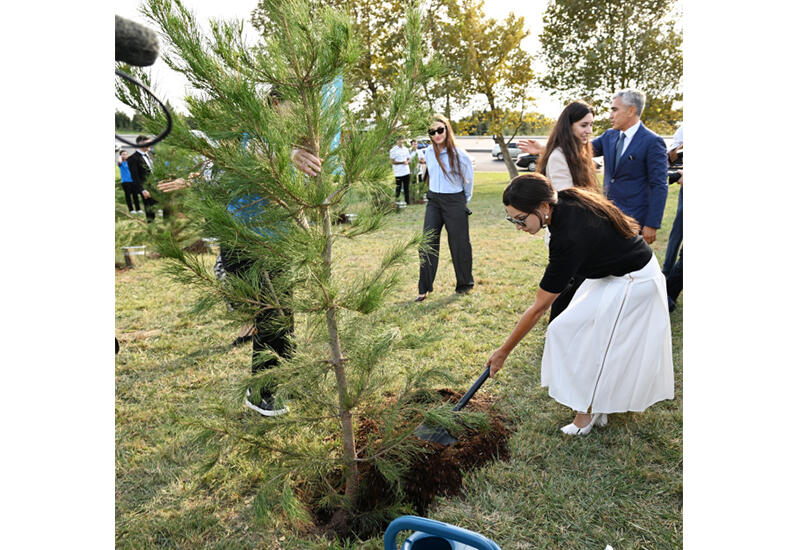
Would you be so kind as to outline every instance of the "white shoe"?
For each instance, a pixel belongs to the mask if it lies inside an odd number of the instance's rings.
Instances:
[[[283,415],[289,412],[288,405],[281,408],[276,408],[274,400],[271,396],[267,398],[262,398],[259,404],[257,405],[251,402],[249,398],[251,394],[250,390],[247,389],[244,405],[248,408],[255,411],[264,416],[270,417]]]
[[[608,414],[602,413],[591,414],[591,420],[585,427],[581,428],[572,423],[561,428],[562,432],[568,435],[586,435],[590,433],[594,425],[597,424],[599,428],[606,426],[608,422],[607,415]]]
[[[138,213],[134,210],[129,210],[129,214],[135,214]]]

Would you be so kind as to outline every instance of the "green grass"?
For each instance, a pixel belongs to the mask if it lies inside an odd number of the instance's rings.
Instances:
[[[295,534],[277,520],[262,525],[255,521],[252,503],[266,469],[242,456],[225,456],[225,475],[202,476],[198,473],[201,452],[177,418],[203,416],[203,411],[224,399],[250,371],[250,349],[229,349],[239,327],[223,320],[223,307],[198,318],[186,314],[197,292],[172,282],[160,272],[161,260],[146,260],[139,268],[116,273],[116,326],[121,345],[116,371],[116,516],[118,548],[383,548],[380,539],[343,544]],[[609,426],[584,438],[565,438],[557,428],[571,420],[572,412],[549,398],[539,379],[545,324],[540,322],[513,352],[497,379],[489,380],[480,391],[493,393],[515,424],[509,463],[496,462],[467,476],[462,497],[440,500],[428,516],[485,534],[504,548],[603,549],[607,543],[618,549],[680,548],[682,537],[682,299],[676,312],[672,314],[676,396],[643,412],[611,416]],[[435,366],[449,370],[464,390],[476,379],[490,353],[502,343],[522,312],[531,304],[548,258],[542,237],[517,232],[504,219],[500,196],[507,179],[502,173],[479,173],[471,206],[470,230],[473,247],[475,290],[464,298],[454,295],[455,278],[444,234],[435,292],[423,303],[413,304],[419,267],[414,260],[400,270],[403,284],[375,320],[414,334],[438,326],[444,338],[422,349],[397,351],[390,358],[398,370]],[[377,264],[383,246],[421,229],[425,207],[414,205],[391,217],[388,228],[356,241],[342,242],[337,252],[355,270]],[[677,185],[671,187],[663,224],[653,249],[662,260],[677,202]],[[253,414],[253,422],[267,421]]]

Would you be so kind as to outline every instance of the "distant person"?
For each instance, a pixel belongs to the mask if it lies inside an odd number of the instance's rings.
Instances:
[[[622,212],[634,218],[641,227],[642,238],[650,245],[656,240],[656,230],[660,228],[668,192],[666,146],[663,139],[644,126],[640,120],[645,104],[645,94],[639,90],[626,89],[613,94],[610,115],[612,127],[592,142],[595,156],[604,156],[604,189],[607,196]]]
[[[419,149],[417,140],[411,140],[410,144],[411,148],[411,152],[412,164],[415,158],[417,161],[415,173],[410,174],[412,175],[411,181],[412,185],[418,184],[423,182],[424,153],[424,149]]]
[[[119,154],[117,162],[119,168],[122,187],[125,195],[125,200],[130,214],[143,213],[140,209],[139,198],[140,193],[137,191],[136,186],[132,178],[130,169],[127,160],[129,156],[127,151],[122,150]]]
[[[537,165],[537,171],[545,175],[557,191],[578,187],[600,193],[593,157],[593,149],[590,141],[592,137],[594,114],[593,108],[585,102],[579,100],[572,102],[565,107],[552,130],[544,147],[534,140],[520,140],[519,149],[527,153],[540,155]],[[580,277],[573,277],[567,288],[562,291],[553,303],[550,313],[550,323],[568,306],[577,289],[584,280]],[[546,227],[545,239],[549,244],[549,231]]]
[[[445,226],[448,236],[448,242],[456,277],[456,294],[467,294],[474,286],[472,271],[472,249],[469,234],[468,217],[471,213],[467,206],[472,196],[473,184],[473,168],[470,158],[464,150],[456,147],[450,122],[442,115],[436,114],[429,128],[428,133],[433,143],[425,149],[424,154],[429,181],[428,200],[426,208],[423,231],[432,235],[430,243],[431,251],[420,250],[420,272],[416,302],[423,301],[432,290],[438,266],[441,230]]]
[[[398,200],[402,188],[406,204],[410,204],[410,194],[409,190],[410,178],[410,170],[409,166],[411,158],[411,153],[405,146],[402,137],[396,140],[395,146],[391,148],[389,154],[396,182],[395,200]]]
[[[142,193],[147,223],[151,223],[155,218],[156,214],[154,208],[159,203],[152,197],[148,187],[151,182],[150,176],[153,169],[153,161],[149,154],[151,148],[149,147],[137,147],[136,151],[128,158],[128,165],[130,169],[132,179],[136,187],[136,191]],[[148,141],[147,136],[141,135],[136,138],[137,145]],[[164,218],[168,217],[169,213],[168,209],[164,209]]]
[[[503,193],[506,217],[517,229],[532,235],[547,225],[552,233],[549,261],[538,287],[534,303],[524,313],[501,347],[494,351],[487,362],[491,376],[495,376],[510,353],[541,317],[576,274],[585,278],[570,306],[547,327],[541,367],[541,383],[555,400],[577,412],[574,420],[560,429],[566,435],[587,435],[594,425],[601,427],[607,424],[609,414],[644,410],[656,402],[675,397],[671,334],[663,278],[653,251],[640,236],[637,221],[623,213],[601,194],[574,187],[556,193],[547,178],[534,172],[514,178]]]

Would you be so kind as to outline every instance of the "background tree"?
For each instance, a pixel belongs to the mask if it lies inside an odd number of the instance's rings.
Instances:
[[[197,307],[205,310],[223,298],[236,306],[232,314],[239,320],[251,320],[260,309],[293,310],[298,326],[293,357],[242,382],[232,400],[191,420],[203,427],[198,436],[211,452],[210,469],[224,460],[226,445],[263,463],[266,479],[254,501],[257,514],[278,510],[297,521],[309,521],[293,489],[298,482],[318,505],[334,511],[330,528],[341,529],[358,500],[362,469],[371,464],[398,488],[402,468],[420,445],[410,436],[423,408],[409,396],[439,372],[411,371],[403,382],[384,373],[382,360],[394,347],[418,345],[420,338],[370,320],[398,281],[394,268],[406,260],[415,260],[422,235],[390,245],[373,271],[337,256],[336,243],[379,229],[386,221],[378,197],[390,194],[385,153],[397,133],[423,132],[431,114],[421,109],[418,86],[432,76],[422,62],[419,13],[410,11],[403,39],[407,48],[384,115],[368,129],[347,109],[356,91],[344,82],[338,93],[332,93],[342,75],[350,74],[360,59],[357,38],[346,16],[325,6],[312,9],[305,0],[265,0],[259,5],[268,24],[258,46],[245,45],[241,23],[211,21],[211,36],[202,35],[191,12],[172,0],[149,0],[144,12],[161,31],[167,46],[161,54],[168,66],[183,73],[199,94],[185,100],[197,132],[190,131],[185,117],[177,117],[170,143],[213,161],[215,175],[210,182],[197,181],[186,200],[191,218],[205,235],[217,237],[224,248],[235,249],[253,261],[253,268],[240,276],[227,275],[225,285],[218,284],[209,265],[166,240],[161,243],[162,254],[171,259],[171,273],[179,280],[207,290]],[[242,415],[241,406],[247,387],[255,392],[274,381],[278,400],[292,395],[291,414],[266,421]],[[254,195],[271,203],[247,225],[226,211],[230,200]],[[298,146],[324,158],[322,173],[312,179],[295,170],[289,155]],[[364,415],[381,429],[374,439],[356,449],[357,424]],[[335,225],[336,212],[343,204],[357,210],[356,224]],[[143,100],[130,102],[158,126],[160,114]],[[429,413],[458,431],[446,405]],[[399,391],[396,401],[387,402],[382,392],[391,387]],[[274,109],[269,94],[279,89],[283,104]],[[281,228],[265,236],[253,227]]]
[[[519,106],[518,112],[524,111],[525,102],[530,100],[525,91],[535,78],[531,67],[532,59],[521,46],[521,41],[529,34],[524,28],[524,18],[509,14],[503,22],[486,17],[483,11],[484,0],[463,0],[461,7],[460,38],[466,53],[462,60],[462,73],[465,92],[485,96],[488,107],[489,131],[500,148],[509,174],[512,178],[518,175],[516,167],[509,154],[503,131],[511,122],[505,107],[514,104]],[[522,122],[518,118],[516,128]]]
[[[527,112],[511,111],[503,109],[502,117],[509,122],[503,129],[503,133],[508,135],[516,133],[529,136],[541,136],[548,135],[555,121],[540,113],[534,112]],[[490,122],[487,109],[481,111],[474,111],[469,115],[452,123],[455,132],[464,135],[488,135]]]
[[[564,101],[586,99],[602,112],[608,109],[611,95],[617,90],[630,87],[641,89],[648,95],[648,105],[654,106],[653,113],[646,105],[643,118],[651,122],[655,113],[668,116],[671,122],[676,114],[670,114],[673,102],[681,100],[682,60],[682,39],[673,2],[666,0],[644,0],[640,2],[620,2],[613,0],[551,0],[543,16],[544,24],[540,38],[541,48],[539,56],[547,68],[538,81],[543,87],[555,91]],[[596,125],[603,127],[603,120],[598,120]]]

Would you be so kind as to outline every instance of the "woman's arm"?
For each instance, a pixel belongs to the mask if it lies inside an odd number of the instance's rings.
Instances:
[[[490,376],[494,377],[495,375],[502,367],[506,358],[527,333],[529,332],[539,319],[550,307],[559,294],[547,292],[539,287],[534,304],[525,311],[513,330],[506,340],[504,344],[491,355],[485,366],[490,367]]]

